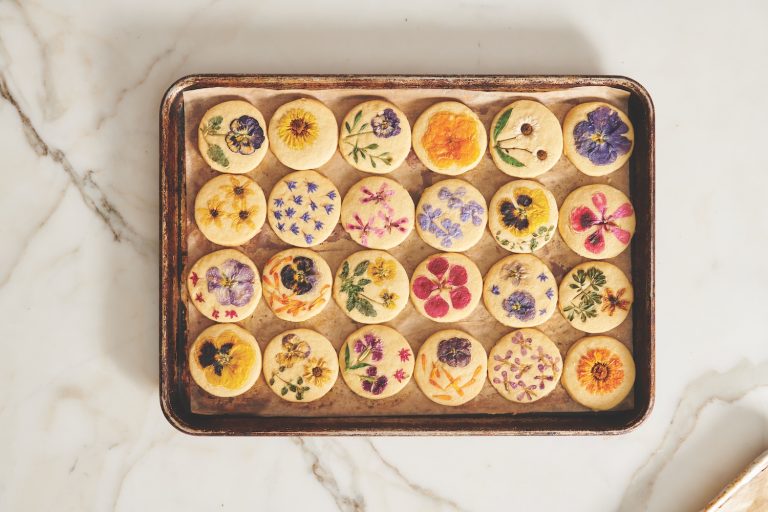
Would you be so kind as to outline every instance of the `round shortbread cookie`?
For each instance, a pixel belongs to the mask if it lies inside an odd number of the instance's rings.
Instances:
[[[249,317],[254,311],[261,297],[261,286],[257,267],[245,254],[233,249],[225,249],[214,252],[202,257],[191,267],[187,280],[190,302],[206,317],[218,322],[236,322]]]
[[[328,339],[315,331],[307,329],[296,329],[283,332],[272,339],[264,351],[264,377],[272,391],[285,400],[291,402],[312,402],[322,397],[330,391],[338,377],[339,369],[336,352]]]
[[[603,176],[615,171],[624,165],[630,158],[634,145],[634,130],[631,122],[625,113],[609,104],[601,102],[590,102],[578,105],[572,108],[565,117],[563,125],[564,153],[577,169],[590,176]]]
[[[634,210],[627,196],[622,192],[608,185],[598,184],[584,186],[576,189],[567,196],[560,209],[558,227],[564,242],[577,254],[590,259],[603,259],[615,257],[626,249],[635,231],[636,222]]]
[[[547,336],[537,329],[525,328],[510,333],[501,338],[490,351],[488,365],[488,377],[494,387],[505,399],[519,403],[529,403],[542,399],[551,393],[559,382],[562,370],[562,359],[558,348]]]
[[[535,256],[528,254],[516,254],[505,257],[493,265],[486,275],[483,286],[483,297],[486,308],[502,324],[512,327],[531,327],[539,325],[547,321],[557,309],[557,301],[558,289],[553,274],[544,262]]]
[[[351,334],[346,340],[339,353],[339,364],[343,380],[354,393],[365,398],[374,399],[382,399],[395,395],[407,385],[413,373],[414,359],[411,347],[405,338],[396,330],[384,325],[374,325],[361,328]]]
[[[631,390],[635,379],[635,364],[631,353],[628,348],[617,339],[607,336],[590,336],[578,340],[569,350],[565,358],[561,383],[568,393],[577,403],[594,410],[608,410],[620,404]]]
[[[411,131],[409,123],[404,113],[391,103],[380,100],[372,100],[360,104],[351,109],[342,123],[339,139],[339,150],[346,161],[360,171],[378,174],[383,174],[395,171],[405,160],[411,148]]]
[[[414,379],[423,393],[433,402],[450,406],[459,406],[475,398],[481,391],[485,382],[488,361],[485,349],[475,338],[460,330],[450,329],[436,332],[425,341],[418,352],[414,373]]]
[[[217,397],[231,397],[243,394],[255,384],[260,375],[262,364],[260,349],[255,339],[248,331],[234,324],[216,324],[205,329],[194,341],[189,352],[189,366],[192,379],[205,391]]]
[[[270,146],[277,159],[284,165],[295,170],[305,170],[319,168],[330,160],[337,149],[338,139],[338,126],[333,112],[321,102],[310,98],[302,98],[282,105],[275,112],[270,121],[268,130],[271,143]]]
[[[558,220],[558,210],[556,201],[552,193],[538,182],[527,180],[515,180],[504,185],[494,194],[489,207],[489,230],[498,244],[509,251],[517,253],[529,253],[539,249],[552,240]]]
[[[627,318],[634,298],[632,285],[621,269],[610,263],[598,261],[581,263],[569,271],[560,283],[558,304],[560,312],[573,327],[587,333],[599,333],[608,331],[618,326]]]
[[[420,161],[430,170],[444,175],[458,175],[466,172],[477,166],[486,151],[487,143],[486,131],[479,117],[467,105],[454,101],[447,101],[432,105],[420,115],[413,127],[413,149]]]
[[[406,305],[408,300],[408,275],[398,260],[385,251],[368,250],[354,253],[344,260],[337,271],[333,287],[333,296],[340,308],[354,321],[369,324],[386,322],[396,317]]]
[[[563,152],[563,140],[562,129],[556,116],[545,106],[539,102],[528,100],[518,100],[505,107],[496,115],[491,124],[491,132],[489,146],[492,159],[501,171],[511,176],[523,178],[531,178],[547,172],[557,163]]]
[[[465,251],[478,243],[484,233],[487,220],[487,206],[484,198],[478,190],[464,180],[456,179],[448,179],[437,183],[424,190],[417,207],[416,228],[421,238],[427,243],[437,249],[455,252]]]
[[[200,122],[198,132],[198,147],[203,158],[210,167],[221,172],[240,174],[252,171],[261,163],[266,154],[269,145],[264,117],[258,109],[246,101],[236,100],[220,103],[209,109],[203,116]]]
[[[438,322],[453,322],[467,318],[477,306],[482,294],[482,276],[476,264],[463,254],[449,253],[442,253],[429,256],[417,266],[412,275],[410,287],[410,294],[411,300],[416,310],[425,317]]]
[[[194,213],[196,223],[201,232],[208,240],[223,246],[237,246],[249,242],[261,229],[266,219],[266,201],[263,191],[256,182],[246,176],[228,175],[220,175],[205,183],[196,196]]]
[[[343,200],[341,210],[341,222],[343,227],[354,241],[363,246],[375,249],[389,249],[398,245],[406,239],[413,229],[415,208],[412,198],[404,187],[394,180],[383,177],[368,177],[359,181],[349,189]]]
[[[332,274],[327,262],[318,254],[308,249],[289,249],[277,253],[268,260],[263,268],[262,285],[264,300],[278,318],[289,321],[298,322],[314,317],[322,311],[331,298]]]
[[[336,186],[326,177],[315,171],[298,171],[287,175],[276,184],[270,193],[267,206],[269,223],[276,235],[285,242],[298,247],[309,247],[318,245],[330,236],[339,220],[341,199]]]

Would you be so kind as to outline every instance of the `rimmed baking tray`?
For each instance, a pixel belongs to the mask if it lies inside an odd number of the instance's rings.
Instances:
[[[629,78],[608,76],[507,76],[195,75],[180,79],[167,90],[160,108],[161,271],[160,276],[160,395],[163,412],[171,423],[185,433],[201,435],[383,435],[464,434],[487,435],[532,434],[547,435],[580,434],[614,434],[629,431],[645,419],[652,408],[654,394],[654,112],[651,98],[642,86]],[[291,99],[298,94],[314,95],[330,104],[339,119],[345,113],[340,108],[367,96],[385,96],[398,104],[398,96],[413,97],[424,91],[423,103],[441,98],[473,99],[496,98],[485,105],[539,95],[566,98],[560,108],[579,102],[578,91],[586,91],[583,101],[589,100],[591,88],[609,88],[620,93],[635,128],[635,148],[629,163],[620,180],[633,203],[638,221],[635,235],[622,263],[631,276],[636,295],[629,322],[625,325],[638,371],[632,395],[616,410],[595,413],[564,402],[558,406],[557,397],[533,407],[493,404],[504,402],[489,388],[486,400],[465,408],[441,408],[415,398],[418,390],[413,391],[411,405],[403,405],[406,400],[358,403],[345,400],[343,381],[336,384],[340,394],[317,407],[302,404],[291,410],[288,405],[275,402],[263,382],[257,394],[239,399],[212,399],[190,383],[185,361],[189,341],[200,331],[200,321],[187,306],[183,281],[190,264],[203,252],[217,247],[194,242],[194,222],[188,218],[188,205],[204,176],[192,175],[196,167],[190,151],[190,120],[185,121],[185,111],[196,104],[184,102],[215,88],[212,97],[222,99],[257,96]],[[589,182],[613,183],[610,178],[585,180],[580,175],[568,189]],[[260,251],[258,236],[245,251]],[[332,337],[338,346],[347,335],[346,331]],[[424,339],[411,340],[415,350]],[[567,269],[555,270],[558,280]],[[499,180],[511,180],[497,171]],[[493,112],[485,112],[480,118],[492,116]],[[263,345],[270,339],[257,337]],[[570,258],[569,265],[582,261]],[[258,325],[270,330],[270,323]],[[283,330],[275,320],[275,330]],[[344,409],[339,403],[353,404]],[[481,316],[474,323],[484,323]]]

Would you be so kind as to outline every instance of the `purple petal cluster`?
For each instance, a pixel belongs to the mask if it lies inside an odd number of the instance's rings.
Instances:
[[[453,337],[439,342],[437,352],[439,360],[444,363],[452,367],[465,367],[471,362],[471,343],[467,338]]]
[[[372,118],[370,122],[372,132],[376,137],[383,138],[387,138],[398,135],[401,131],[400,124],[400,120],[395,112],[391,108],[387,108]]]
[[[249,266],[234,259],[228,259],[219,267],[211,267],[206,271],[207,286],[208,292],[214,294],[217,300],[220,305],[232,305],[237,307],[241,307],[248,303],[253,296],[255,275],[253,271]]]
[[[619,155],[626,154],[631,148],[632,143],[624,134],[628,132],[628,126],[620,118],[617,111],[605,106],[601,106],[587,114],[587,119],[576,124],[573,131],[576,148],[579,154],[588,158],[594,165],[607,165],[614,162]]]

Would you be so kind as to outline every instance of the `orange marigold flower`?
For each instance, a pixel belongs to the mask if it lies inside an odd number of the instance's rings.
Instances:
[[[629,307],[629,300],[620,298],[626,293],[626,288],[623,288],[614,293],[611,288],[606,288],[602,300],[602,306],[601,310],[605,312],[607,311],[609,316],[613,315],[617,308],[622,310],[627,311]]]
[[[612,392],[621,384],[624,378],[624,372],[623,365],[619,356],[607,349],[599,348],[589,350],[585,355],[580,358],[577,368],[577,375],[580,383],[584,386],[586,390],[594,394],[603,394]]]
[[[448,112],[439,112],[430,117],[427,129],[422,137],[421,142],[429,157],[437,167],[446,168],[456,165],[465,166],[470,164],[476,160],[480,152],[480,145],[478,139],[476,120],[468,115]]]

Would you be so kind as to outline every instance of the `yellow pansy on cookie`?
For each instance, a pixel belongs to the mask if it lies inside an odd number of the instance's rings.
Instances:
[[[252,171],[261,163],[269,146],[269,141],[265,132],[266,124],[262,114],[257,108],[245,101],[235,100],[217,104],[206,112],[201,119],[198,130],[198,147],[203,158],[210,167],[221,172],[240,174]]]
[[[412,350],[406,339],[395,329],[382,325],[365,326],[352,333],[346,340],[339,353],[339,363],[344,381],[353,392],[362,397],[372,399],[381,399],[393,396],[403,389],[410,380],[413,373],[414,361]]]
[[[369,250],[354,253],[344,260],[338,270],[333,284],[333,296],[340,308],[355,321],[363,323],[380,323],[388,321],[396,317],[406,305],[408,300],[408,277],[404,268],[395,258],[385,251]]]
[[[490,150],[493,161],[502,172],[515,177],[528,178],[537,176],[549,170],[558,162],[563,150],[563,139],[561,126],[556,116],[545,106],[535,101],[519,100],[505,107],[499,112],[491,123]]]
[[[462,254],[448,253],[431,255],[417,266],[412,275],[410,287],[411,300],[416,310],[425,317],[438,322],[452,322],[461,320],[466,318],[474,311],[480,300],[482,291],[482,276],[476,264],[470,259]]]
[[[260,375],[262,363],[260,349],[255,339],[248,331],[234,324],[216,324],[204,330],[193,343],[189,352],[189,366],[191,375],[194,381],[207,392],[218,397],[233,397],[244,393],[254,385]]]
[[[267,304],[278,318],[289,321],[298,322],[314,317],[322,311],[331,297],[332,274],[328,265],[320,255],[308,249],[289,249],[280,252],[271,257],[264,266],[262,278],[262,286],[264,298]]]
[[[575,401],[593,410],[606,410],[614,408],[624,400],[631,390],[635,379],[635,364],[631,353],[626,346],[616,339],[608,336],[590,336],[578,340],[570,349],[565,358],[562,380],[563,387]]]
[[[500,246],[514,253],[529,253],[539,249],[552,239],[558,220],[558,208],[553,194],[538,182],[527,180],[515,180],[499,188],[492,198],[489,207],[489,229]]]
[[[330,391],[337,379],[339,370],[336,352],[328,339],[315,331],[307,329],[294,329],[282,333],[271,339],[264,352],[264,377],[272,391],[285,400],[291,402],[309,402],[319,399]]]
[[[483,285],[483,297],[487,310],[502,324],[512,327],[533,327],[545,322],[556,312],[558,289],[553,274],[543,261],[531,254],[517,254],[505,257],[492,266],[486,275]]]
[[[487,219],[487,206],[484,198],[478,190],[464,180],[456,179],[448,179],[426,188],[423,192],[417,207],[416,228],[421,238],[431,246],[442,250],[456,252],[465,251],[479,242],[485,230]]]
[[[392,104],[381,100],[363,102],[351,109],[342,123],[339,139],[339,150],[346,161],[358,170],[371,173],[382,174],[391,172],[401,165],[409,153],[411,144],[411,129],[405,114]]]
[[[626,195],[620,191],[608,185],[599,184],[584,186],[576,189],[567,196],[560,209],[558,228],[561,235],[568,247],[581,256],[592,259],[603,259],[615,257],[626,249],[635,231],[636,221],[633,207]]]
[[[487,363],[487,354],[482,345],[474,338],[463,331],[451,329],[436,332],[424,342],[419,351],[414,372],[414,379],[423,393],[433,402],[450,406],[459,406],[475,398],[481,391],[486,379]]]
[[[543,333],[537,329],[523,328],[508,334],[500,339],[490,351],[488,363],[488,377],[494,387],[507,400],[520,403],[529,403],[542,399],[551,393],[559,382],[562,370],[562,358],[556,345]]]
[[[349,189],[343,200],[340,220],[343,227],[354,241],[363,246],[375,249],[389,249],[396,246],[406,239],[413,229],[414,223],[414,203],[406,189],[396,181],[382,177],[369,177],[359,181]]]
[[[634,298],[632,286],[624,273],[616,266],[606,262],[594,261],[578,265],[569,271],[562,280],[559,290],[559,310],[572,326],[580,330],[590,333],[606,332],[620,325],[627,317]]]
[[[199,259],[192,267],[187,277],[187,283],[190,301],[204,316],[219,322],[236,322],[248,317],[253,313],[261,297],[261,287],[258,270],[253,262],[245,254],[233,249],[223,249],[209,254]]]
[[[338,140],[338,128],[335,116],[329,108],[319,101],[309,98],[302,98],[282,105],[274,112],[269,125],[269,134],[272,152],[283,165],[295,170],[315,169],[327,163],[336,151]]]
[[[564,151],[569,160],[583,173],[592,176],[602,176],[613,172],[621,167],[630,159],[634,146],[634,127],[625,113],[609,104],[601,102],[588,102],[573,107],[566,116],[563,123]]]
[[[459,175],[476,167],[484,155],[487,145],[487,137],[485,129],[479,117],[466,105],[452,100],[432,105],[420,115],[413,127],[413,148],[420,161],[429,169],[440,174]]]
[[[257,183],[246,176],[228,175],[221,175],[210,180],[201,188],[196,197],[194,215],[199,229],[208,240],[223,246],[237,246],[246,243],[260,231],[266,217],[266,203],[264,193]]]
[[[308,247],[320,244],[330,236],[339,220],[341,200],[336,186],[326,177],[315,171],[300,171],[286,175],[273,187],[268,200],[268,220],[273,230],[280,239],[289,244],[300,247]]]

